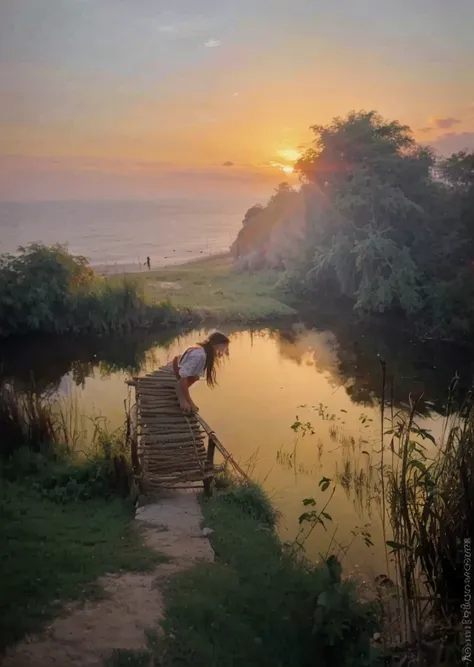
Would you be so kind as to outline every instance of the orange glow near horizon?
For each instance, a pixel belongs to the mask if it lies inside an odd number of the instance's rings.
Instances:
[[[313,138],[310,126],[326,124],[354,109],[376,109],[383,117],[406,124],[444,154],[474,145],[474,116],[472,112],[472,69],[469,58],[474,54],[469,26],[474,7],[471,0],[460,0],[464,14],[454,13],[440,4],[430,15],[411,8],[411,26],[425,36],[427,21],[434,35],[442,25],[444,42],[451,38],[443,68],[437,66],[438,40],[425,40],[426,58],[418,58],[421,41],[411,32],[405,54],[412,67],[400,56],[395,15],[383,22],[383,11],[379,16],[381,32],[367,22],[359,22],[355,32],[340,25],[337,7],[329,7],[322,17],[313,0],[301,0],[299,12],[283,12],[280,5],[269,15],[261,3],[237,3],[230,16],[224,3],[209,2],[215,9],[196,13],[195,0],[184,0],[164,13],[152,3],[51,1],[51,14],[31,40],[31,31],[37,20],[36,4],[5,0],[0,11],[0,40],[4,57],[0,63],[0,94],[2,101],[0,125],[0,170],[7,175],[8,185],[0,182],[0,200],[23,194],[56,198],[66,186],[71,196],[98,196],[96,179],[85,177],[96,170],[104,192],[121,194],[167,190],[168,182],[196,183],[196,188],[214,192],[217,180],[245,194],[253,184],[260,189],[271,188],[279,177],[297,178],[293,167]],[[405,17],[399,35],[405,35]]]

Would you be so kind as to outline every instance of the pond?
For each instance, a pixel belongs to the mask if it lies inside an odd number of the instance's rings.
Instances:
[[[297,536],[304,498],[314,498],[320,509],[328,499],[332,488],[324,491],[317,485],[323,476],[339,482],[326,512],[332,517],[325,528],[317,526],[305,545],[309,556],[316,560],[332,545],[351,545],[343,561],[347,570],[360,570],[370,578],[386,570],[381,524],[380,493],[374,485],[381,429],[380,406],[382,391],[381,358],[387,363],[387,396],[393,396],[393,405],[398,409],[412,395],[424,393],[422,425],[430,429],[434,436],[440,438],[443,420],[441,415],[450,379],[458,371],[468,384],[472,376],[472,360],[463,351],[447,348],[356,327],[321,329],[302,322],[256,329],[225,328],[231,336],[231,355],[219,372],[217,389],[209,390],[203,380],[191,390],[202,415],[239,462],[249,466],[253,477],[264,485],[281,513],[280,532],[282,539],[291,540]],[[64,339],[4,345],[1,362],[2,374],[24,388],[34,382],[37,392],[64,395],[72,406],[77,428],[92,432],[94,418],[106,417],[110,430],[124,425],[124,403],[128,391],[125,381],[133,373],[153,370],[207,335],[205,330],[163,335],[138,333],[117,339]],[[362,529],[370,533],[372,545],[365,545]],[[294,425],[298,421],[312,425],[302,429]],[[87,449],[87,437],[80,447]]]

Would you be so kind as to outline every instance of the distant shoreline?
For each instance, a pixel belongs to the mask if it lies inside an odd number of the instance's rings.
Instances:
[[[105,277],[114,275],[145,274],[149,272],[145,263],[141,264],[135,263],[128,263],[120,264],[117,263],[113,264],[95,264],[90,267],[97,273]],[[174,263],[162,264],[155,264],[151,263],[150,273],[157,270],[161,270],[173,268],[198,265],[214,259],[225,259],[231,256],[231,252],[227,251],[222,253],[213,253],[205,255],[201,257],[190,259],[186,261],[179,261]]]

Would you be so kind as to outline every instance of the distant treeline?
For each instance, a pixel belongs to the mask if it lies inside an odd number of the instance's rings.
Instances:
[[[345,118],[335,118],[330,125],[313,127],[314,145],[305,151],[295,167],[301,181],[299,189],[281,184],[266,206],[257,205],[248,210],[233,249],[240,270],[257,270],[270,267],[282,269],[281,285],[305,303],[344,300],[360,315],[390,311],[411,322],[424,335],[442,338],[469,338],[474,330],[474,153],[461,152],[437,161],[433,149],[416,144],[408,127],[385,120],[374,112],[352,112]]]

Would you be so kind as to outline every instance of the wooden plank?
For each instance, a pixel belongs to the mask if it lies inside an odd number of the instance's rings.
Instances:
[[[156,466],[149,466],[147,469],[147,473],[152,474],[158,474],[181,473],[185,473],[191,470],[192,471],[196,469],[196,463],[190,464],[177,466],[172,464]]]
[[[161,423],[144,423],[139,425],[143,432],[160,433],[171,433],[175,434],[179,433],[183,433],[185,428],[187,433],[194,433],[198,435],[205,435],[205,432],[201,429],[199,425],[186,425],[183,429],[183,426],[178,424],[170,424],[164,425]]]
[[[174,443],[201,441],[205,440],[205,434],[201,434],[196,436],[188,430],[187,432],[177,433],[162,433],[156,432],[152,435],[148,435],[142,436],[145,442],[151,438],[155,438],[158,442]]]
[[[194,442],[191,440],[186,441],[188,442],[174,443],[164,442],[156,440],[145,440],[143,436],[140,439],[139,445],[143,448],[147,450],[154,450],[161,451],[170,450],[178,452],[189,448],[194,449]],[[196,447],[204,449],[204,445],[203,441],[198,441],[200,442],[196,442]]]
[[[185,454],[183,453],[179,456],[173,455],[161,456],[155,455],[157,456],[148,455],[145,460],[147,464],[150,463],[160,463],[177,462],[178,465],[180,461],[181,462],[187,462],[192,461],[195,463],[198,461],[202,462],[206,460],[205,455],[206,454],[205,450],[196,454],[193,450]]]

